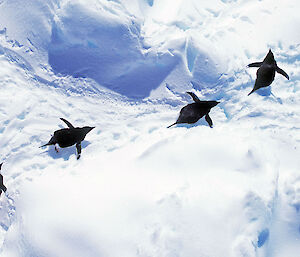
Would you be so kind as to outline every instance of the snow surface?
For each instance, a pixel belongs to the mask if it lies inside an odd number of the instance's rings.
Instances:
[[[293,0],[208,0],[0,0],[0,79],[1,83],[0,106],[0,138],[2,169],[7,192],[0,197],[0,256],[53,257],[99,256],[112,257],[194,257],[299,257],[300,249],[300,110],[298,106],[300,99],[300,34],[299,1]],[[38,148],[48,141],[55,130],[65,127],[60,117],[66,118],[76,126],[97,126],[84,140],[81,159],[77,162],[75,147],[61,149],[57,155],[53,147]],[[185,92],[193,90],[202,100],[220,100],[220,104],[211,111],[213,130],[202,119],[194,125],[182,125],[167,129],[176,119],[181,108],[192,100]],[[262,60],[270,47],[273,51],[278,65],[290,75],[289,81],[278,73],[271,87],[247,96],[253,86],[257,68],[245,68],[249,63]]]

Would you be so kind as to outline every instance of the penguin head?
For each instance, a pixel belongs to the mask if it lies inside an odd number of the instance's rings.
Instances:
[[[83,130],[85,134],[89,133],[91,130],[95,128],[96,127],[92,127],[86,126],[81,129]]]
[[[272,64],[276,63],[274,57],[273,53],[272,52],[270,48],[269,51],[267,55],[263,61],[264,63],[268,64]]]
[[[212,108],[219,104],[221,102],[215,101],[209,101],[210,108]]]

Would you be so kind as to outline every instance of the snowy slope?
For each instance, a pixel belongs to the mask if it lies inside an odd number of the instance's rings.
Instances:
[[[19,256],[114,256],[188,257],[193,256],[214,257],[299,256],[300,248],[300,159],[300,110],[297,104],[300,100],[300,78],[298,66],[300,58],[298,2],[294,0],[281,1],[277,0],[252,1],[134,0],[89,0],[5,1],[0,2],[0,76],[1,86],[0,103],[2,172],[8,192],[0,197],[0,257]],[[49,140],[53,131],[66,126],[58,118],[67,118],[76,126],[96,126],[83,143],[82,158],[77,162],[75,147],[65,148],[56,153],[53,147],[38,148]],[[177,119],[180,108],[191,101],[187,90],[193,90],[201,99],[222,101],[210,113],[215,126],[212,130],[202,119],[194,125],[184,125],[165,129]],[[290,75],[290,82],[277,73],[271,88],[259,91],[248,97],[254,83],[256,68],[245,68],[248,63],[262,60],[270,47],[273,51],[278,64]]]

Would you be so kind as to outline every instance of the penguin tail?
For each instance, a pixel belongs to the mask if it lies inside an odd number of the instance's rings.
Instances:
[[[252,94],[255,90],[253,89],[248,95],[248,96]]]
[[[168,128],[169,128],[177,124],[176,122],[167,127]]]
[[[55,136],[52,136],[52,137],[49,142],[44,145],[40,146],[39,148],[40,148],[50,145],[55,145],[57,143],[56,140]]]
[[[51,145],[53,145],[53,143],[52,142],[48,142],[48,143],[39,147],[40,148]]]

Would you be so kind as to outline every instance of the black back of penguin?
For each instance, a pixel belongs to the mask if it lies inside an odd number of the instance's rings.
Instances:
[[[95,127],[85,127],[81,128],[77,127],[75,128],[66,128],[55,131],[53,136],[56,142],[59,146],[63,148],[71,146],[75,144],[84,140],[88,132],[89,132]]]
[[[214,101],[199,101],[201,102],[197,102],[189,104],[181,109],[180,114],[176,122],[177,123],[189,123],[189,124],[197,122],[199,119],[206,115],[210,112],[211,108],[218,104],[218,102]]]
[[[46,144],[40,147],[58,144],[59,146],[63,148],[71,146],[75,144],[76,144],[77,154],[77,159],[79,159],[81,154],[81,143],[85,138],[85,137],[91,130],[95,128],[96,127],[91,127],[87,126],[79,128],[80,127],[74,127],[70,122],[63,118],[59,118],[67,124],[68,128],[61,129],[54,132],[54,134],[47,144]],[[56,151],[58,152],[57,148],[55,147]]]
[[[179,116],[176,122],[168,127],[168,128],[176,124],[186,123],[191,124],[197,122],[201,117],[202,119],[203,115],[211,128],[213,124],[211,119],[209,115],[210,110],[220,102],[214,101],[200,101],[198,97],[193,93],[191,92],[186,92],[193,98],[194,102],[194,103],[189,104],[182,108],[180,112]]]
[[[274,80],[275,76],[275,72],[277,72],[289,79],[289,77],[286,73],[285,71],[278,67],[271,49],[270,49],[267,55],[264,59],[263,62],[257,62],[249,64],[248,67],[259,67],[256,74],[256,79],[255,84],[252,90],[248,95],[252,94],[252,93],[260,88],[270,86]]]

